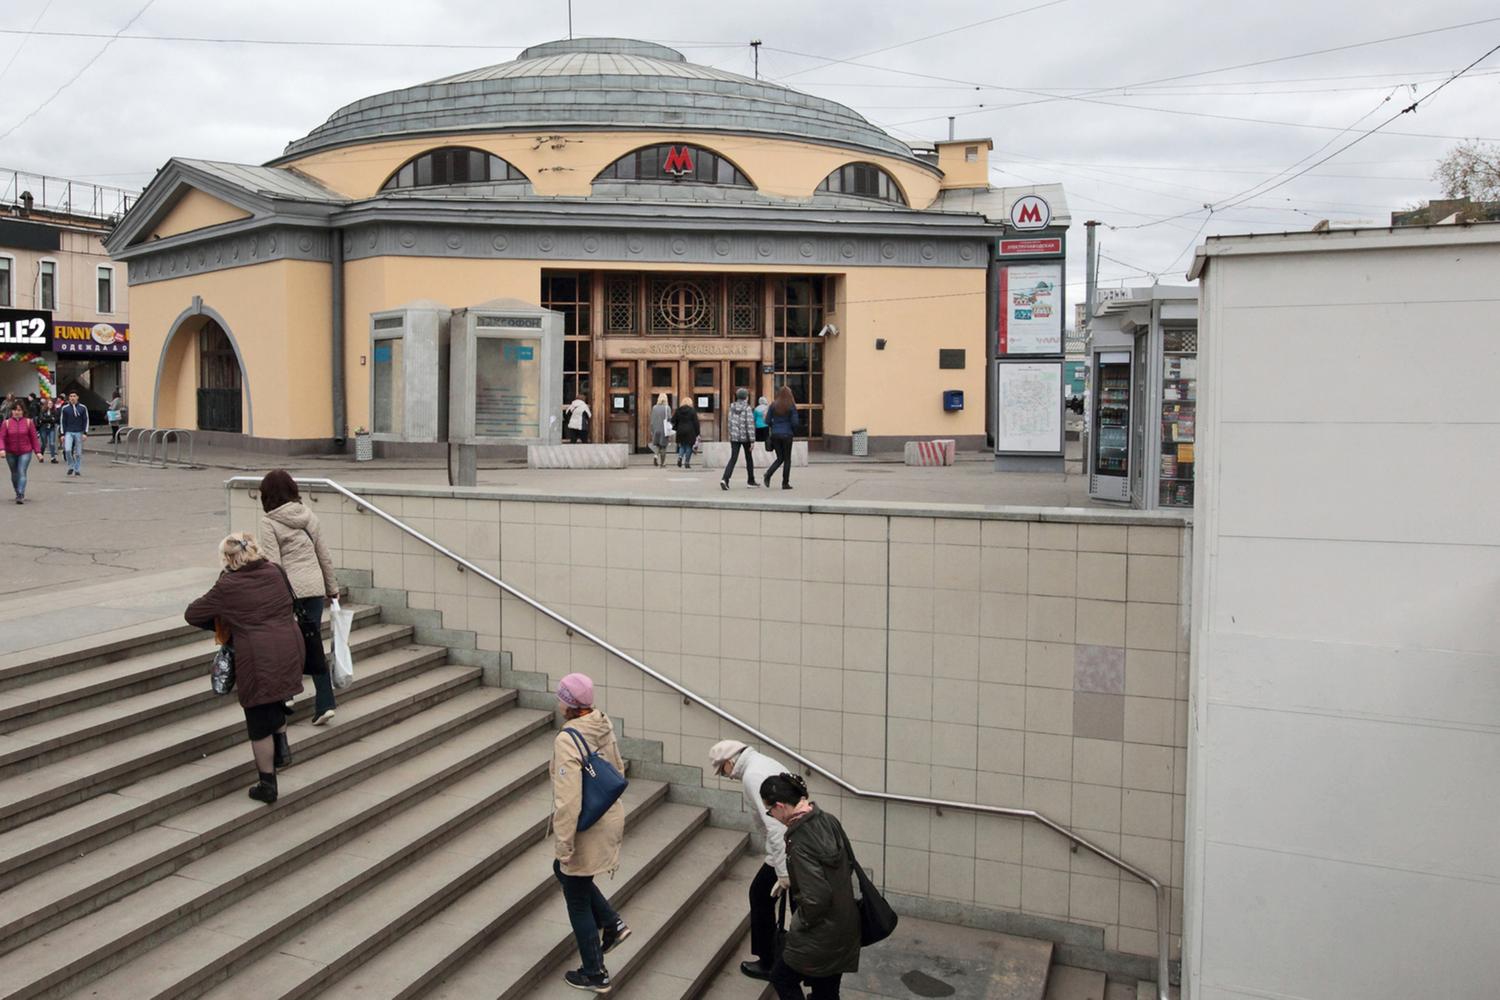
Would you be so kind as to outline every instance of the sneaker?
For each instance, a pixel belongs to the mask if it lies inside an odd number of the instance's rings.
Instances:
[[[565,973],[564,978],[566,984],[576,989],[590,991],[599,994],[606,994],[611,991],[612,985],[607,970],[597,975],[587,975],[581,970],[573,970]]]
[[[608,953],[619,944],[631,936],[632,932],[622,919],[618,919],[613,927],[607,927],[602,931],[601,942],[602,953]]]
[[[720,484],[723,491],[729,491],[729,485],[727,480],[721,480]]]
[[[329,709],[326,712],[315,714],[311,722],[312,726],[321,726],[332,720],[335,715],[335,709]]]

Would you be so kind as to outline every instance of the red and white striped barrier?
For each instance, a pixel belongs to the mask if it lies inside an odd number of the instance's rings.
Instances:
[[[954,461],[956,443],[954,439],[936,439],[925,441],[909,441],[905,443],[905,464],[909,466],[951,466]]]

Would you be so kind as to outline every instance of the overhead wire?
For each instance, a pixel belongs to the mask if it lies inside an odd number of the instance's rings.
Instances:
[[[26,47],[29,37],[22,37],[21,41],[16,48],[0,73],[0,82],[4,79],[22,52]],[[46,0],[41,9],[32,23],[31,28],[35,29],[52,5],[53,0]]]

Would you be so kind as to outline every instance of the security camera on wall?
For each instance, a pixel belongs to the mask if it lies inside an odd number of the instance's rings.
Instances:
[[[824,325],[817,335],[820,337],[834,337],[838,336],[839,332],[838,328],[834,325],[830,323]]]

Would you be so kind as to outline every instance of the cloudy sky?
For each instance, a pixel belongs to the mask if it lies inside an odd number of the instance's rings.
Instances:
[[[1500,42],[1500,11],[1491,0],[1445,0],[1416,6],[1351,0],[1272,0],[1232,5],[1106,0],[1014,0],[1000,4],[938,0],[920,3],[783,0],[708,5],[652,0],[573,0],[575,34],[643,37],[673,45],[693,61],[750,74],[750,39],[761,39],[761,75],[848,105],[912,144],[947,136],[947,115],[956,115],[959,137],[993,137],[995,184],[1063,183],[1075,219],[1069,265],[1070,299],[1082,294],[1084,219],[1100,220],[1103,285],[1180,281],[1196,244],[1206,234],[1307,229],[1323,218],[1338,224],[1388,221],[1389,212],[1438,193],[1431,176],[1436,161],[1463,137],[1500,139],[1500,52],[1369,138],[1291,182],[1259,192],[1345,145],[1419,99]],[[469,68],[506,61],[525,45],[567,36],[567,0],[496,3],[491,0],[257,0],[6,0],[0,7],[0,167],[138,189],[170,155],[263,163],[347,101]],[[9,176],[0,176],[0,201],[14,198]]]

